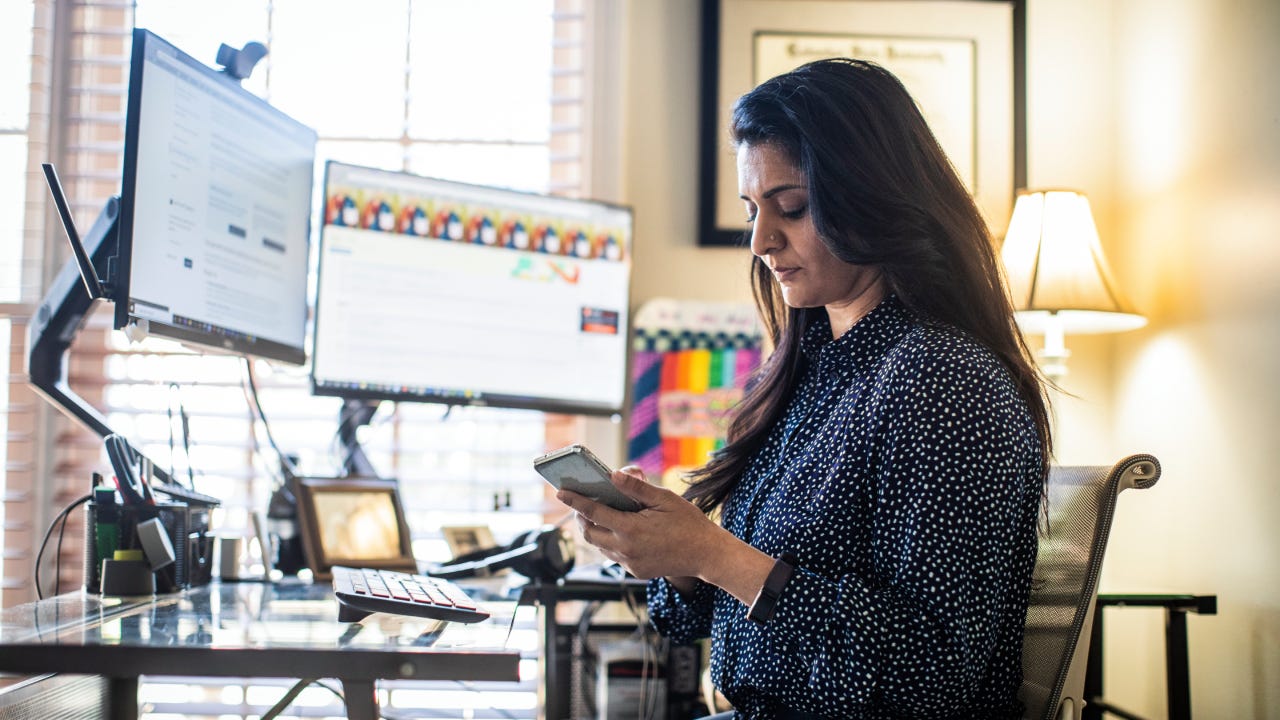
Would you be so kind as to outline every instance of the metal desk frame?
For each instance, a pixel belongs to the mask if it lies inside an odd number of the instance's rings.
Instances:
[[[1215,615],[1217,611],[1217,595],[1115,594],[1099,594],[1094,614],[1084,692],[1086,702],[1082,715],[1083,720],[1101,720],[1106,713],[1129,720],[1142,720],[1141,717],[1107,702],[1103,697],[1103,609],[1109,607],[1151,607],[1164,608],[1166,615],[1166,677],[1169,720],[1191,720],[1189,664],[1186,618],[1188,612],[1203,615]]]

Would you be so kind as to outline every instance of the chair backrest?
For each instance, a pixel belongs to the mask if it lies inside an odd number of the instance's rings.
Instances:
[[[1128,488],[1146,489],[1156,483],[1161,471],[1158,460],[1150,455],[1132,455],[1111,466],[1053,466],[1049,473],[1047,531],[1041,533],[1027,616],[1023,652],[1023,680],[1019,696],[1025,706],[1024,717],[1028,720],[1079,720],[1083,703],[1083,687],[1098,580],[1118,494]]]

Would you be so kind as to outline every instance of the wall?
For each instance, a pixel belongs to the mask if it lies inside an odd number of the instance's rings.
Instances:
[[[1280,426],[1280,321],[1280,120],[1280,4],[1270,0],[1028,0],[1029,186],[1075,187],[1088,193],[1116,276],[1134,303],[1151,321],[1148,328],[1118,336],[1070,337],[1071,371],[1056,404],[1060,463],[1109,463],[1130,452],[1154,452],[1165,468],[1156,488],[1122,496],[1102,581],[1103,590],[1217,593],[1220,615],[1189,618],[1194,712],[1197,717],[1265,718],[1280,705],[1280,536],[1280,483],[1271,478],[1280,458],[1272,436]],[[637,210],[635,303],[660,295],[747,302],[745,251],[695,247],[698,9],[692,0],[631,0],[626,6],[627,28],[623,195]],[[1163,621],[1158,611],[1108,610],[1107,698],[1139,714],[1164,718]]]
[[[1197,717],[1273,718],[1280,703],[1280,510],[1280,491],[1270,477],[1280,458],[1272,435],[1280,425],[1280,379],[1275,360],[1279,348],[1280,272],[1280,85],[1274,78],[1280,67],[1280,5],[1271,0],[1087,1],[1029,0],[1030,183],[1075,186],[1089,193],[1118,279],[1151,322],[1147,329],[1111,338],[1072,338],[1072,372],[1058,405],[1061,462],[1107,462],[1133,452],[1153,452],[1165,467],[1161,483],[1148,492],[1121,497],[1102,581],[1102,590],[1211,593],[1219,595],[1219,615],[1189,618],[1193,708]],[[1166,717],[1162,617],[1157,611],[1108,610],[1107,699],[1144,716]]]
[[[699,248],[696,244],[697,220],[697,147],[699,39],[700,26],[699,3],[692,0],[633,0],[628,4],[626,25],[631,35],[625,72],[627,85],[624,138],[624,193],[636,211],[635,281],[632,299],[635,306],[655,297],[750,302],[748,250],[733,248]]]
[[[1219,594],[1219,616],[1189,620],[1194,704],[1198,716],[1275,718],[1280,701],[1280,490],[1273,477],[1280,455],[1273,435],[1280,426],[1280,377],[1276,361],[1280,343],[1280,152],[1280,4],[1270,0],[1185,0],[1176,3],[1136,0],[1117,5],[1115,106],[1117,218],[1115,235],[1124,239],[1124,261],[1135,286],[1134,298],[1153,318],[1149,330],[1120,340],[1112,376],[1115,443],[1151,450],[1163,460],[1167,475],[1148,497],[1134,500],[1117,519],[1121,542],[1148,549],[1109,564],[1106,584],[1162,587]],[[1132,688],[1136,706],[1163,709],[1162,684]],[[1159,626],[1147,628],[1147,638],[1159,634]]]

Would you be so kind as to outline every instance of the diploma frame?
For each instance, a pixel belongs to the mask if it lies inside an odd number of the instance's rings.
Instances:
[[[738,247],[746,242],[745,210],[737,196],[735,155],[727,137],[733,102],[760,81],[816,57],[843,54],[878,61],[899,76],[916,99],[971,192],[996,237],[1004,231],[1018,189],[1026,186],[1026,0],[702,0],[702,40],[699,147],[698,245],[706,247]],[[890,47],[907,48],[907,52],[894,52],[894,57],[944,58],[944,62],[896,65],[882,56]],[[779,48],[805,45],[830,50],[796,54],[788,68]],[[958,81],[968,83],[969,93],[934,93],[929,88],[946,87]]]

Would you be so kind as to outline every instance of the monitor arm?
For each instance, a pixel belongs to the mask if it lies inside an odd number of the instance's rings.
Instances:
[[[68,356],[71,344],[96,305],[104,299],[114,299],[112,281],[115,277],[119,207],[119,196],[112,196],[107,201],[94,223],[83,237],[67,232],[76,256],[66,263],[52,282],[28,327],[27,376],[34,389],[70,417],[79,421],[103,438],[115,434],[99,411],[73,391],[68,382]],[[150,474],[166,486],[173,483],[169,474],[154,465]],[[99,297],[90,297],[90,270],[103,280],[93,279],[105,293]],[[87,257],[89,266],[82,265]]]
[[[72,342],[89,317],[90,312],[100,300],[128,301],[117,296],[115,280],[119,241],[120,197],[110,196],[87,234],[83,237],[78,233],[57,173],[51,164],[43,163],[43,170],[73,253],[73,258],[64,265],[49,287],[28,327],[27,375],[33,388],[70,417],[81,422],[104,439],[115,434],[99,411],[72,390],[68,382],[67,357]],[[173,481],[169,474],[152,465],[151,475],[166,485],[172,485]]]
[[[35,312],[28,329],[27,373],[32,386],[66,414],[83,423],[103,438],[113,433],[102,414],[72,390],[68,384],[67,355],[71,344],[99,299],[90,297],[81,269],[75,260],[70,260],[61,269]],[[108,279],[107,288],[113,275],[119,212],[119,197],[113,196],[108,201],[81,242],[85,253],[100,277]]]

